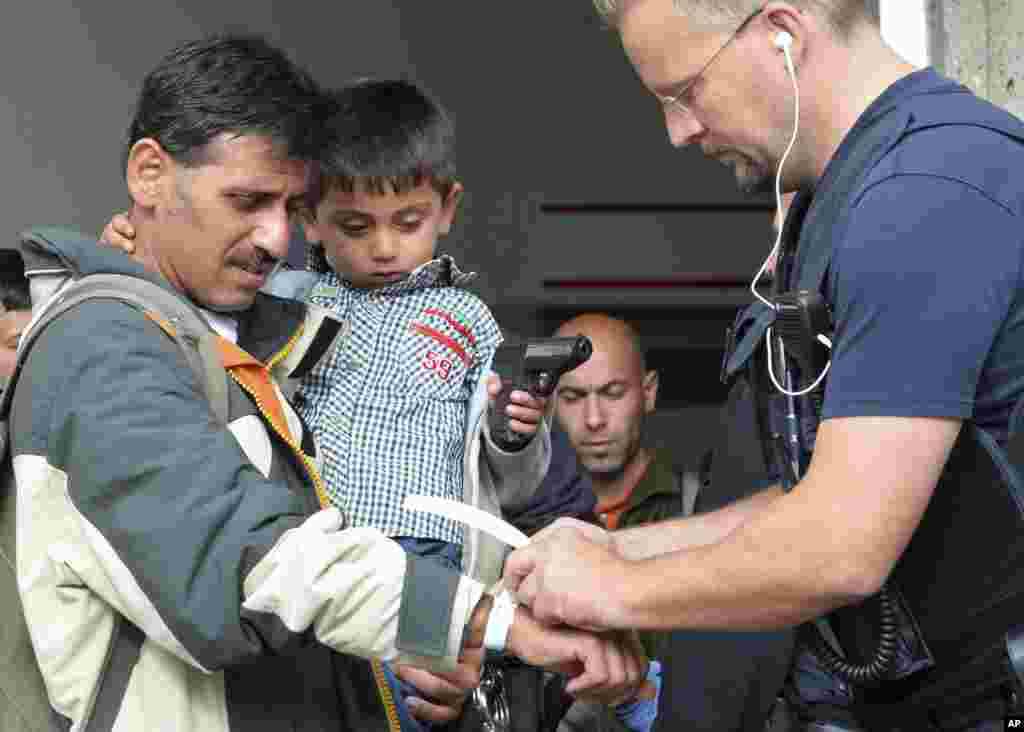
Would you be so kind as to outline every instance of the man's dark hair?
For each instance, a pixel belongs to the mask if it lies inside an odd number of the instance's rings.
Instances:
[[[325,148],[320,160],[320,173],[310,188],[309,201],[313,209],[328,190],[335,187],[350,193],[358,186],[377,194],[406,192],[428,181],[445,200],[455,182],[455,134],[453,121],[440,104],[416,84],[402,80],[379,80],[363,79],[331,93],[331,112],[325,121]]]
[[[324,97],[308,73],[298,67],[280,50],[259,35],[221,34],[186,43],[175,48],[145,77],[129,132],[125,158],[137,140],[153,137],[177,162],[190,167],[207,162],[208,143],[223,133],[263,135],[271,139],[283,156],[313,160],[319,151],[320,124],[324,109]]]

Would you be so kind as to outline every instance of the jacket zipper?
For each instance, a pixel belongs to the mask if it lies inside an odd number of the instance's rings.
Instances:
[[[250,386],[245,383],[231,370],[227,371],[235,383],[251,397],[264,421],[271,426],[275,434],[283,440],[299,458],[313,484],[318,501],[323,509],[330,505],[322,480],[311,459],[287,432],[278,426],[271,417],[261,399]]]
[[[281,350],[271,357],[267,363],[267,369],[270,370],[286,357],[293,349],[305,330],[305,324],[301,323],[297,328],[295,332]]]
[[[300,459],[313,483],[318,501],[323,509],[330,505],[322,480],[311,459],[287,432],[283,431],[271,418],[260,397],[232,371],[228,370],[233,380],[251,397],[264,420]],[[402,732],[395,701],[384,673],[382,664],[379,660],[371,659],[371,665],[378,691],[388,722],[389,732]],[[303,329],[299,328],[282,350],[272,357],[265,368],[268,375],[270,370],[291,351],[301,336]]]
[[[401,727],[393,694],[386,678],[383,667],[383,662],[377,659],[371,659],[371,665],[380,697],[384,706],[390,732],[401,732]]]

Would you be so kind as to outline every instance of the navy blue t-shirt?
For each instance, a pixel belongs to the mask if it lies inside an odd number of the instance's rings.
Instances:
[[[835,245],[826,290],[836,326],[832,358],[822,417],[889,416],[971,418],[1001,441],[1006,440],[1010,411],[1024,392],[1024,301],[1021,296],[1024,246],[1024,144],[994,130],[959,125],[927,128],[910,134],[886,154],[849,201],[853,211],[844,238]],[[927,69],[897,82],[872,107],[878,108],[952,83]],[[950,103],[988,105],[983,100],[955,94]]]

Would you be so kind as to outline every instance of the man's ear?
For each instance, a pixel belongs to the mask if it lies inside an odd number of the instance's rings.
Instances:
[[[129,193],[135,204],[143,208],[153,208],[161,201],[166,191],[168,182],[172,179],[175,164],[159,142],[151,138],[144,138],[134,143],[129,153],[126,168],[126,181]]]
[[[452,185],[447,197],[443,202],[442,207],[442,216],[439,228],[439,233],[443,235],[449,232],[462,199],[464,191],[462,184],[456,181]]]
[[[643,385],[645,409],[645,413],[649,414],[655,411],[659,381],[659,373],[652,369],[645,372],[643,381]]]

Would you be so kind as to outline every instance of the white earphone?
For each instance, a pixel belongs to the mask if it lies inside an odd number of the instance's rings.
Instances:
[[[800,90],[791,51],[793,37],[788,31],[779,31],[774,40],[774,44],[777,49],[784,53],[786,65],[793,86],[794,96],[794,126],[790,142],[780,160],[776,174],[775,186],[776,204],[779,209],[782,205],[781,182],[783,168],[796,142],[800,125]],[[770,380],[779,392],[788,396],[801,396],[814,390],[823,381],[829,370],[831,363],[831,358],[822,371],[810,385],[798,391],[793,391],[784,387],[776,377],[773,360],[773,328],[769,327],[765,340],[767,355],[767,364]],[[773,303],[762,296],[757,290],[757,284],[772,260],[780,250],[783,226],[779,225],[775,244],[751,284],[750,289],[754,297],[769,307],[774,308]],[[818,339],[831,351],[832,345],[828,338],[819,334]],[[780,339],[778,345],[781,359],[785,361],[785,349]]]

